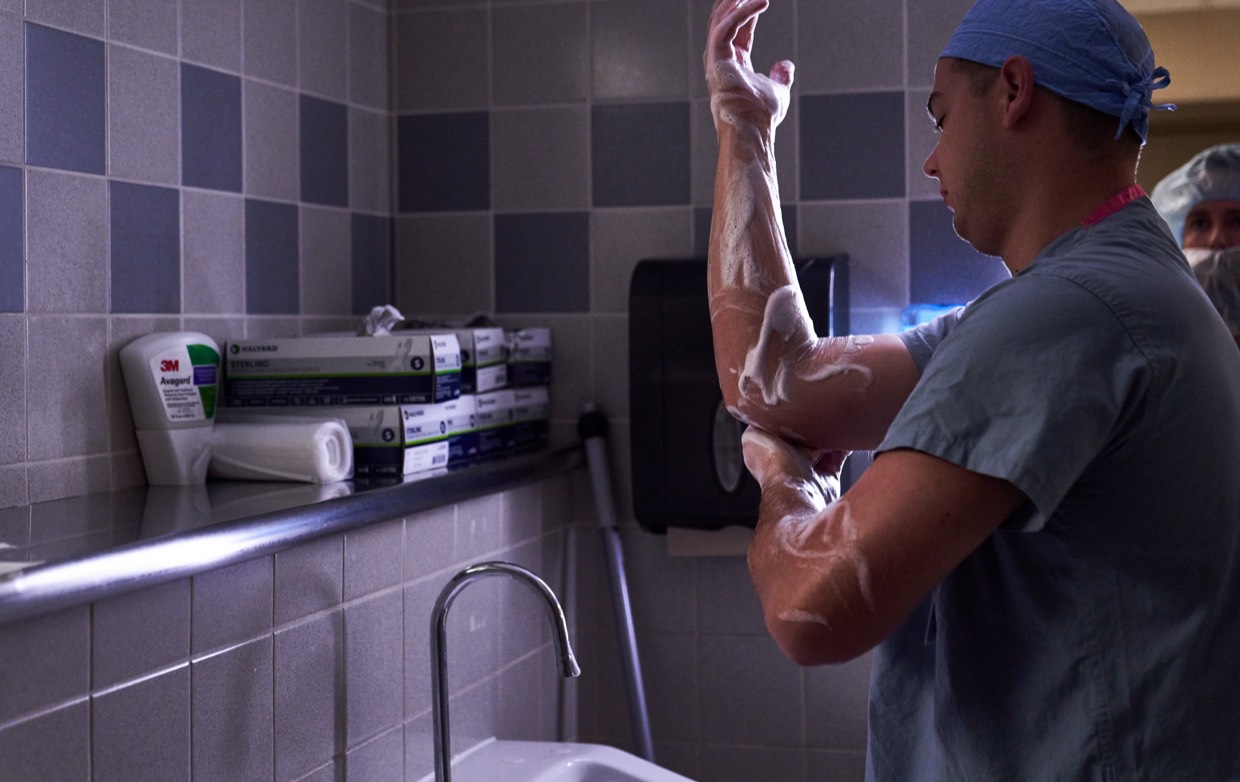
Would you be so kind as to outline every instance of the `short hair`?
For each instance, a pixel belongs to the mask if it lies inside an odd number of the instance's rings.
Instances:
[[[1119,139],[1114,138],[1118,118],[1081,103],[1069,100],[1041,87],[1043,93],[1053,98],[1060,106],[1063,119],[1074,141],[1093,156],[1104,157],[1115,155],[1123,155],[1137,162],[1143,142],[1130,125],[1125,127]],[[999,68],[967,60],[951,59],[951,66],[955,72],[965,77],[973,94],[980,97],[994,84],[999,74]]]

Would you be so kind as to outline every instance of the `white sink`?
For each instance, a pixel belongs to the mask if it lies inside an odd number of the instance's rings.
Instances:
[[[453,763],[452,774],[453,782],[694,782],[688,778],[670,771],[631,754],[609,746],[595,744],[496,740],[492,739],[467,752]]]

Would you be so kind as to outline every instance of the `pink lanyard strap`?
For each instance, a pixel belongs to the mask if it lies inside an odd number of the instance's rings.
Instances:
[[[1095,224],[1118,211],[1129,203],[1145,195],[1145,191],[1140,184],[1134,183],[1121,190],[1102,204],[1090,215],[1082,221],[1081,226],[1087,227]]]

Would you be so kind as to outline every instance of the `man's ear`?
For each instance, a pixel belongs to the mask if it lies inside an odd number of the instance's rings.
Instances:
[[[1028,113],[1032,105],[1035,85],[1032,65],[1024,56],[1015,55],[1008,58],[1000,68],[1001,95],[1004,102],[1003,111],[1003,126],[1009,129],[1014,128]]]

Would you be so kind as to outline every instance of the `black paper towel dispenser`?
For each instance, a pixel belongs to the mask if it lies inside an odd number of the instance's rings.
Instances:
[[[740,444],[743,427],[725,409],[715,369],[708,300],[706,259],[670,260],[649,259],[637,263],[631,281],[629,305],[629,342],[631,461],[634,516],[645,530],[663,533],[670,527],[717,529],[731,525],[754,526],[761,492],[744,467]],[[847,255],[798,259],[795,265],[807,307],[820,337],[848,334]]]

